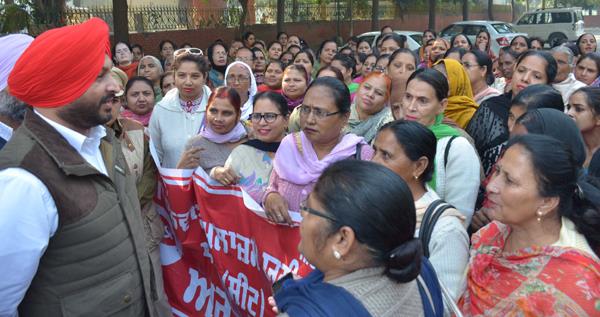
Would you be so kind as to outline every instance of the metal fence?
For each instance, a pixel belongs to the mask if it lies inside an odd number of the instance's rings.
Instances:
[[[174,30],[195,30],[227,27],[231,28],[239,26],[242,13],[241,7],[219,8],[209,8],[166,6],[144,6],[140,7],[130,7],[128,11],[129,32],[152,32]],[[350,2],[304,3],[292,0],[287,0],[284,11],[284,19],[285,23],[296,22],[336,21],[352,21],[371,20],[371,2]],[[73,24],[80,23],[92,17],[100,17],[108,23],[112,30],[113,20],[112,7],[91,7],[87,8],[66,8],[64,20],[66,24]],[[399,6],[391,4],[382,4],[379,8],[379,19],[383,20],[388,19],[402,18],[409,13],[427,13],[427,7],[422,4],[415,3],[409,6]],[[275,4],[250,7],[247,20],[252,24],[275,24],[277,19],[277,8]],[[442,15],[452,12],[459,15],[461,11],[460,4],[445,3],[436,9]],[[482,7],[472,7],[471,12],[481,12]]]
[[[168,6],[144,6],[140,7],[130,7],[128,11],[129,32],[152,32],[172,30],[190,30],[226,27],[238,27],[242,13],[242,9],[237,7],[229,8],[219,8],[215,9],[207,8]],[[371,5],[350,7],[345,3],[335,3],[319,4],[296,3],[285,6],[284,17],[285,22],[305,22],[328,21],[371,20]],[[112,30],[113,20],[112,7],[91,7],[87,8],[66,8],[64,20],[66,24],[75,24],[80,23],[92,17],[100,17],[108,23]],[[277,7],[272,5],[249,7],[249,19],[256,24],[275,24],[277,19]],[[379,11],[380,19],[393,19],[398,12],[398,7],[391,5],[382,5]]]

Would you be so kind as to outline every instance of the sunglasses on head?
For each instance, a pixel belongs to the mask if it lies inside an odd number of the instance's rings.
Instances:
[[[203,52],[201,49],[197,48],[183,48],[179,49],[174,52],[174,56],[182,55],[183,54],[187,54],[199,56],[203,56]]]

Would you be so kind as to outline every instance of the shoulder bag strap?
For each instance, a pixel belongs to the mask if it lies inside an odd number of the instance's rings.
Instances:
[[[448,163],[449,152],[452,142],[458,137],[456,136],[452,136],[446,145],[446,146],[444,150],[444,169],[445,169]]]
[[[419,231],[419,238],[421,241],[423,249],[423,255],[427,258],[429,258],[429,244],[434,227],[441,215],[448,209],[453,207],[440,199],[438,199],[431,203],[428,207],[426,211],[420,226]]]

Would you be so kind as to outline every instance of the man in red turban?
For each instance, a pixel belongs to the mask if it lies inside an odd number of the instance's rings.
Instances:
[[[153,307],[157,291],[153,279],[158,272],[152,272],[146,247],[135,183],[112,131],[102,125],[111,119],[111,106],[119,89],[110,72],[112,65],[109,47],[108,27],[104,21],[94,18],[82,24],[54,29],[44,33],[34,40],[17,61],[8,79],[8,89],[13,96],[33,107],[26,114],[23,122],[0,153],[0,260],[4,277],[0,281],[0,315],[39,316],[106,316],[111,315],[144,316],[159,316]]]

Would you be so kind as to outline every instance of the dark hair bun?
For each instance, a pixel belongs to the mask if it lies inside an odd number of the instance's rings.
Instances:
[[[414,238],[407,241],[389,252],[385,265],[386,268],[385,273],[388,277],[398,282],[405,283],[413,280],[420,274],[421,260],[423,252],[422,246],[419,239]]]

